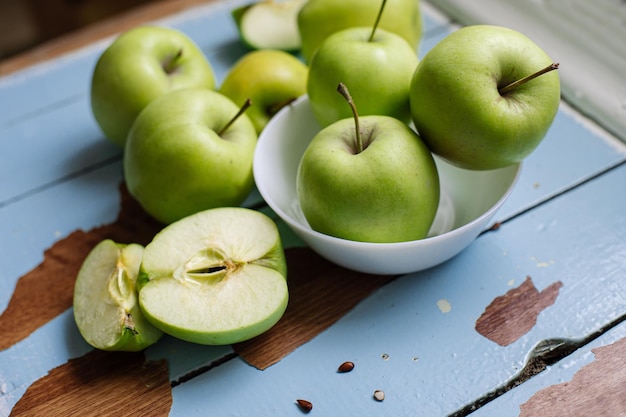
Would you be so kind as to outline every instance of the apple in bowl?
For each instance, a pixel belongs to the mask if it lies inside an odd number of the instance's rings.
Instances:
[[[311,248],[325,258],[341,266],[361,272],[377,274],[401,274],[424,270],[446,261],[455,256],[468,246],[481,232],[489,227],[495,214],[510,195],[521,171],[521,164],[514,164],[500,169],[479,171],[463,169],[435,156],[440,185],[440,198],[435,217],[426,238],[402,242],[386,243],[364,242],[340,238],[313,230],[302,212],[297,191],[297,171],[303,155],[313,138],[322,129],[314,116],[308,96],[303,96],[291,105],[284,108],[269,122],[259,138],[254,157],[253,171],[258,190],[272,210]],[[336,215],[328,212],[328,216]]]

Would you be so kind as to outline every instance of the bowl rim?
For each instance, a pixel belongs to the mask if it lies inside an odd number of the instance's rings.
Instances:
[[[368,242],[351,240],[334,236],[319,232],[302,223],[286,212],[274,201],[264,184],[257,181],[257,171],[259,164],[255,162],[260,158],[259,144],[268,128],[277,123],[282,113],[289,111],[292,106],[299,106],[304,102],[308,101],[308,96],[304,94],[282,109],[269,121],[264,130],[260,135],[254,154],[253,173],[256,186],[261,196],[268,206],[284,221],[291,227],[295,227],[299,232],[311,235],[321,240],[335,242],[353,246],[355,248],[361,247],[365,249],[380,248],[403,248],[415,246],[417,247],[434,244],[460,234],[464,234],[467,230],[476,227],[478,223],[482,223],[489,220],[508,198],[514,190],[522,171],[523,161],[498,169],[516,167],[514,176],[505,192],[501,195],[499,199],[480,215],[472,220],[444,233],[415,240],[396,242]],[[477,235],[489,229],[483,228],[478,231]],[[449,163],[442,158],[433,153],[433,156]]]

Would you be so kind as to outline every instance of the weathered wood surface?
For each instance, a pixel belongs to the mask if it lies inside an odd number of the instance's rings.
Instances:
[[[129,200],[123,186],[120,151],[103,139],[89,111],[88,90],[91,71],[99,54],[112,38],[97,37],[73,41],[82,46],[74,52],[32,65],[26,64],[0,81],[0,280],[0,416],[37,414],[42,409],[62,415],[126,415],[116,404],[136,395],[142,402],[125,409],[127,415],[301,415],[296,398],[311,400],[317,415],[353,415],[438,416],[471,414],[475,405],[484,405],[475,415],[532,415],[538,407],[545,407],[547,395],[558,395],[557,415],[568,415],[571,405],[604,391],[609,413],[624,406],[620,391],[607,388],[606,381],[624,386],[622,321],[626,315],[626,198],[621,191],[626,180],[626,147],[564,104],[545,141],[527,160],[516,190],[497,216],[501,227],[484,233],[462,254],[437,268],[401,277],[373,277],[348,272],[321,260],[306,248],[279,222],[289,258],[293,301],[284,320],[266,336],[238,346],[206,347],[165,338],[139,356],[95,353],[78,335],[70,309],[73,279],[85,253],[104,235],[123,241],[147,242],[159,227]],[[220,78],[244,51],[228,13],[243,1],[228,1],[203,5],[168,16],[157,23],[182,29],[202,47]],[[443,16],[424,6],[426,29],[421,55],[455,27]],[[608,378],[601,382],[598,370],[582,371],[567,390],[558,385],[583,366],[592,351]],[[337,366],[348,359],[357,365],[351,373],[337,374]],[[110,21],[107,36],[131,24],[124,18],[119,26]],[[143,16],[163,16],[173,11],[164,5]],[[371,398],[377,388],[386,393],[383,403]],[[259,196],[253,193],[248,204],[259,203]],[[121,371],[104,372],[114,363]],[[615,324],[605,336],[596,337]]]

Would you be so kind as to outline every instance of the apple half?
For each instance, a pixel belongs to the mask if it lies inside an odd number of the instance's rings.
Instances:
[[[297,22],[297,15],[306,0],[287,0],[283,1],[271,0],[264,0],[245,5],[232,10],[232,16],[237,26],[242,41],[249,47],[253,49],[277,49],[287,51],[296,51],[300,49],[301,43]]]
[[[78,273],[74,288],[73,307],[75,321],[82,336],[90,345],[101,350],[120,351],[139,351],[158,341],[163,333],[145,320],[137,302],[136,282],[144,248],[138,244],[122,244],[106,239],[97,244],[86,257]]]
[[[199,212],[171,224],[158,233],[145,249],[138,279],[139,302],[144,314],[156,327],[177,338],[191,342],[210,345],[225,345],[249,339],[268,330],[282,317],[288,302],[287,270],[285,256],[276,224],[265,214],[250,209],[237,207],[222,207]]]

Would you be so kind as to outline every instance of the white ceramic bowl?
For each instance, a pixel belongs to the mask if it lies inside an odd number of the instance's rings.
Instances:
[[[310,141],[321,128],[314,118],[307,96],[303,96],[274,116],[262,132],[257,143],[254,160],[254,176],[258,190],[266,202],[309,247],[328,260],[349,269],[374,274],[402,274],[427,269],[448,260],[466,248],[489,224],[494,215],[509,195],[519,175],[521,164],[490,171],[473,171],[461,169],[435,157],[441,182],[441,198],[437,214],[428,237],[420,240],[395,243],[371,243],[346,240],[319,233],[310,228],[299,206],[296,188],[296,176],[300,159]]]

